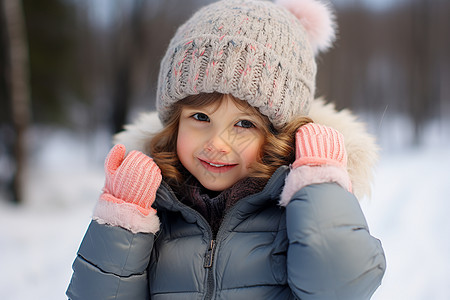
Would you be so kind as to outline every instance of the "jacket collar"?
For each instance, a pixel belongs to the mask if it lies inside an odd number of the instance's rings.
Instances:
[[[259,207],[266,204],[268,202],[272,202],[277,203],[279,199],[282,190],[285,183],[285,179],[289,170],[289,166],[280,166],[274,173],[268,181],[262,191],[256,193],[252,195],[243,198],[235,205],[239,205],[241,210],[249,212],[255,210]],[[172,211],[188,212],[192,209],[180,201],[179,200],[169,185],[163,181],[157,192],[157,196],[155,202],[157,209]]]

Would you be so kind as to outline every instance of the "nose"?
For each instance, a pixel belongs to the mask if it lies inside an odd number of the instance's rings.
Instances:
[[[211,134],[211,135],[207,140],[206,144],[205,145],[205,150],[209,152],[210,153],[216,153],[222,155],[229,153],[232,149],[231,150],[231,145],[226,138],[226,134],[222,131],[218,131]]]

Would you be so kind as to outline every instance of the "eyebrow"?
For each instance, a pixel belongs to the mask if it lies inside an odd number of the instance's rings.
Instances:
[[[214,113],[217,110],[207,109],[204,107],[186,107],[182,109],[184,110],[183,111],[191,113],[192,112],[199,112],[204,113],[209,115],[210,114]]]
[[[237,116],[241,116],[248,117],[246,116],[251,117],[258,117],[254,114],[247,113],[245,112],[241,112],[243,113],[238,113]]]
[[[266,123],[265,122],[264,118],[260,115],[259,115],[256,113],[252,112],[250,113],[242,111],[243,112],[238,114],[239,116],[250,117],[257,120],[262,123]]]

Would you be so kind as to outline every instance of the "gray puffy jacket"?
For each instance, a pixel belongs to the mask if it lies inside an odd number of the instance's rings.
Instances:
[[[168,186],[163,183],[158,190],[156,204],[162,228],[156,235],[139,233],[135,234],[122,228],[99,224],[94,221],[90,224],[73,265],[74,272],[67,294],[70,299],[159,299],[231,299],[235,300],[284,299],[359,299],[369,299],[380,283],[385,269],[385,258],[380,242],[370,235],[365,219],[356,198],[334,182],[306,186],[296,193],[285,208],[278,205],[279,196],[289,169],[281,166],[274,174],[262,192],[243,198],[227,213],[215,239],[207,222],[199,213],[178,201]]]

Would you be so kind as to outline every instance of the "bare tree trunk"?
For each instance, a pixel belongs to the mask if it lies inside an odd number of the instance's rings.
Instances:
[[[123,14],[116,24],[117,33],[112,41],[116,47],[114,47],[113,58],[113,71],[112,86],[113,92],[111,104],[111,120],[110,124],[114,134],[122,130],[125,123],[133,92],[131,87],[132,81],[131,75],[132,71],[131,59],[133,55],[134,40],[133,39],[133,32],[131,26],[132,21],[130,15],[129,17],[130,12],[119,5],[115,8],[123,12]],[[132,6],[136,5],[134,0]]]
[[[430,23],[431,19],[430,8],[430,3],[425,0],[416,0],[412,5],[412,34],[411,38],[412,62],[411,86],[412,92],[410,112],[414,122],[414,136],[413,144],[418,146],[421,142],[424,124],[429,116],[430,103],[435,100],[431,95],[432,89],[430,85],[431,72],[430,70],[431,66],[430,45],[431,40]]]
[[[14,151],[14,157],[16,165],[13,188],[14,201],[18,203],[23,202],[24,171],[26,164],[26,145],[25,134],[30,121],[30,107],[28,61],[28,49],[25,31],[25,24],[21,0],[2,0],[1,2],[3,7],[4,17],[6,25],[7,41],[7,56],[9,93],[12,111],[12,118],[15,131]]]

